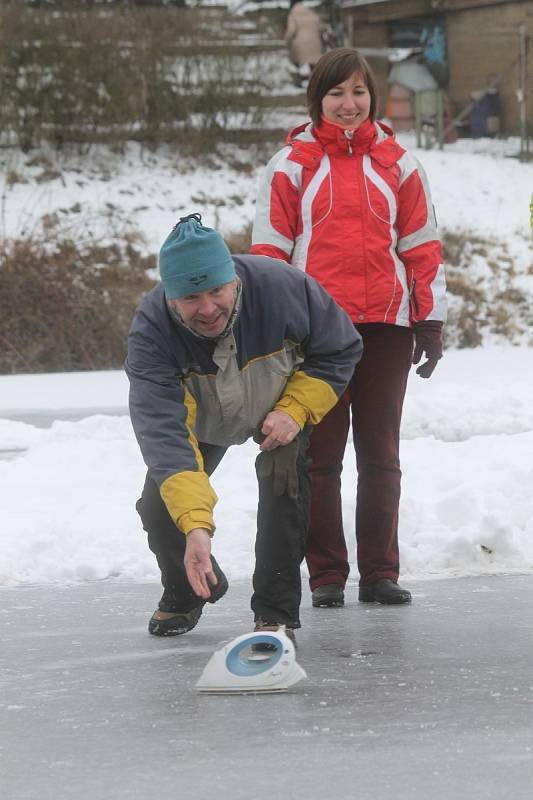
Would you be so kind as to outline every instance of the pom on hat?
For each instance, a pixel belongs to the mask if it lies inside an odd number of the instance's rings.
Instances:
[[[230,252],[221,235],[215,230],[201,225],[201,214],[192,214],[180,219],[161,247],[159,258],[160,275],[168,300],[208,290],[230,282],[236,278],[234,262]]]

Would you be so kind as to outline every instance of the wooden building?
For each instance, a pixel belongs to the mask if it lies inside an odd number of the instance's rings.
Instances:
[[[420,60],[427,66],[451,101],[454,116],[463,111],[465,122],[469,120],[468,108],[474,98],[490,87],[493,103],[497,103],[500,132],[505,135],[521,135],[527,129],[533,133],[533,0],[336,0],[337,9],[347,31],[348,44],[367,50],[406,47],[419,48]],[[390,86],[388,80],[391,64],[383,57],[371,54],[368,59],[377,73],[381,102],[380,113],[384,113]],[[482,108],[479,104],[472,114]]]

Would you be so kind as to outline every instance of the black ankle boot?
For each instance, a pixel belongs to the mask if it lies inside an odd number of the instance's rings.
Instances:
[[[402,588],[393,580],[389,578],[383,578],[366,585],[359,587],[359,602],[377,602],[383,604],[403,604],[410,603],[412,599],[411,593],[407,590]]]
[[[343,587],[337,584],[323,584],[312,591],[312,603],[313,607],[344,607],[344,592]]]
[[[158,636],[173,636],[185,634],[196,626],[201,616],[204,604],[204,600],[199,605],[188,612],[184,613],[161,612],[158,608],[150,620],[148,628],[150,634]],[[158,618],[164,614],[164,619]]]

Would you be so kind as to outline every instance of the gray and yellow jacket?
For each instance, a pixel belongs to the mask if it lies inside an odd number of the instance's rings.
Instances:
[[[197,526],[214,531],[213,510],[217,497],[204,470],[198,442],[227,446],[245,442],[273,408],[285,411],[301,426],[317,424],[335,404],[350,379],[362,352],[361,340],[349,318],[313,278],[283,262],[260,256],[233,256],[242,287],[240,305],[230,330],[222,337],[210,339],[199,336],[178,321],[168,308],[161,283],[142,299],[130,329],[125,368],[130,382],[130,410],[133,427],[151,478],[156,481],[169,512],[179,528],[186,533]]]

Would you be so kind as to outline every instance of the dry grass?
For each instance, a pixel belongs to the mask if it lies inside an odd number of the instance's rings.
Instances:
[[[506,242],[480,237],[467,231],[443,232],[443,247],[450,304],[450,311],[446,328],[449,345],[461,347],[477,347],[489,337],[495,337],[500,341],[533,343],[531,333],[533,325],[532,298],[526,294],[523,288],[518,288],[515,282],[520,286],[520,276],[527,273],[515,260]]]
[[[133,240],[105,246],[93,241],[78,243],[58,235],[47,240],[31,239],[0,243],[0,373],[71,371],[116,368],[120,367],[125,356],[127,332],[139,297],[154,284],[145,273],[154,261],[141,255]]]
[[[224,237],[227,244],[230,250],[233,254],[243,254],[248,253],[251,246],[252,223],[251,222],[238,232],[234,232]]]
[[[127,334],[135,308],[143,294],[155,284],[147,272],[155,266],[155,257],[143,255],[145,249],[139,236],[134,233],[112,233],[112,244],[103,244],[90,236],[72,238],[72,233],[62,229],[58,214],[49,214],[41,220],[42,236],[0,243],[0,373],[43,372],[121,368],[126,350]],[[524,290],[512,284],[518,271],[512,263],[499,271],[484,270],[490,277],[482,280],[471,269],[469,251],[459,241],[465,237],[455,235],[456,253],[463,252],[458,264],[446,264],[450,307],[445,333],[447,345],[463,348],[479,347],[489,335],[510,342],[523,340],[533,328],[533,303]],[[252,224],[247,222],[239,231],[224,236],[232,253],[246,253],[250,249]],[[501,262],[500,254],[491,242],[476,242],[478,254],[484,246],[494,257],[494,263]],[[113,219],[106,223],[106,229],[113,229]]]

